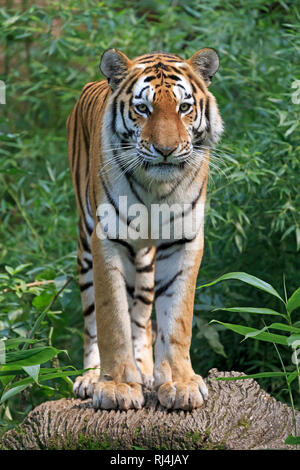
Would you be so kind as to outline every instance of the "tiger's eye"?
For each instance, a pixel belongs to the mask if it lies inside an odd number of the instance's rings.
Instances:
[[[181,112],[186,112],[190,109],[191,105],[188,103],[182,103],[179,108]]]
[[[144,104],[140,104],[136,106],[136,108],[139,112],[143,113],[147,113],[148,111],[148,107]]]

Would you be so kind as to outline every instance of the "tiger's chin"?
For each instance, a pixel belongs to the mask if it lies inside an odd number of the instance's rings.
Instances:
[[[144,175],[152,181],[160,182],[164,182],[173,180],[178,178],[182,178],[182,177],[186,170],[188,166],[186,161],[183,161],[179,163],[156,163],[144,162],[142,167]]]

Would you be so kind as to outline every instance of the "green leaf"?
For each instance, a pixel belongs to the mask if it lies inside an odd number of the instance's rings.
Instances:
[[[300,444],[300,436],[298,436],[288,435],[288,436],[285,441],[285,444],[292,445]]]
[[[267,308],[262,308],[242,307],[234,307],[232,308],[216,308],[211,311],[214,311],[221,310],[239,313],[249,313],[253,314],[272,315],[276,315],[284,317],[286,316],[274,310]]]
[[[44,363],[48,361],[58,354],[65,351],[61,350],[48,346],[46,347],[39,347],[27,350],[15,351],[7,353],[6,358],[6,364],[10,364],[10,367],[14,367],[19,365],[23,367],[26,366],[32,366]]]
[[[288,300],[286,306],[287,309],[290,314],[296,309],[299,307],[300,307],[300,286],[291,296]]]
[[[31,377],[32,377],[35,382],[38,383],[38,379],[40,370],[40,364],[36,364],[38,365],[28,366],[23,366],[24,371]]]
[[[283,300],[280,296],[278,292],[269,284],[262,280],[256,277],[243,272],[232,272],[223,275],[216,279],[216,280],[198,287],[196,288],[198,289],[211,286],[215,284],[224,280],[239,280],[243,282],[253,286],[266,292],[278,298],[283,302]]]
[[[29,386],[32,381],[32,379],[29,380],[31,381],[27,384],[19,385],[14,387],[10,389],[1,396],[0,403],[2,403],[13,396],[19,393]]]
[[[16,347],[20,344],[26,343],[31,344],[37,343],[38,341],[39,340],[35,340],[26,338],[12,338],[14,339],[9,339],[5,340],[5,347],[6,351],[7,351]]]
[[[295,334],[297,335],[292,335],[288,338],[287,342],[289,346],[293,346],[293,344],[293,343],[297,343],[294,346],[295,347],[299,346],[300,344],[300,335]]]
[[[52,299],[54,294],[53,290],[52,292],[44,292],[38,296],[35,297],[32,302],[32,305],[38,309],[41,310],[48,306]]]
[[[287,381],[289,385],[298,377],[298,371],[297,369],[295,370],[291,373],[288,374]]]
[[[10,370],[12,369],[4,370],[1,368],[0,373],[0,377],[14,376],[20,373],[20,369],[18,369]]]
[[[248,335],[251,333],[256,333],[258,332],[257,336],[254,337],[254,339],[262,341],[274,343],[278,344],[287,345],[287,337],[282,335],[278,335],[266,332],[261,331],[263,330],[258,330],[254,328],[246,327],[241,325],[225,323],[216,320],[212,320],[212,322],[216,322],[237,333],[244,336]]]
[[[83,371],[63,371],[65,372],[59,371],[55,371],[55,368],[53,373],[41,374],[40,372],[39,379],[39,384],[46,381],[59,378],[63,378],[75,375],[79,375],[83,373]],[[25,378],[13,383],[14,386],[20,386],[32,383],[33,381],[32,377],[29,377]]]
[[[219,334],[215,327],[213,325],[209,325],[207,322],[200,318],[196,318],[196,322],[198,329],[197,337],[201,337],[204,336],[215,353],[222,355],[223,357],[227,357],[223,346],[221,342],[220,341]]]
[[[283,331],[294,333],[300,333],[300,328],[296,328],[295,326],[292,326],[281,323],[273,323],[267,328],[270,328]]]

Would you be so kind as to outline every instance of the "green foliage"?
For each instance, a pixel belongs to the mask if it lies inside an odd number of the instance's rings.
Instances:
[[[6,83],[6,105],[1,105],[0,156],[0,264],[0,338],[27,339],[35,326],[34,343],[15,343],[15,352],[26,344],[33,348],[48,347],[69,351],[50,358],[50,366],[64,374],[67,366],[82,367],[83,323],[78,286],[76,280],[76,209],[67,159],[65,122],[85,83],[100,79],[99,64],[100,55],[106,48],[117,47],[132,57],[152,50],[164,50],[188,57],[201,47],[212,46],[219,52],[221,66],[212,83],[211,90],[217,98],[226,129],[221,145],[213,152],[207,206],[204,258],[199,276],[199,284],[228,272],[246,271],[266,280],[267,285],[279,285],[285,272],[291,293],[298,287],[300,237],[299,158],[299,111],[297,81],[300,76],[299,48],[300,44],[299,12],[294,1],[232,0],[228,2],[187,0],[183,2],[138,0],[101,2],[90,0],[45,1],[34,3],[24,0],[17,3],[8,1],[0,9],[0,45],[5,50],[0,79]],[[212,308],[241,304],[240,317],[255,330],[261,329],[262,314],[276,315],[273,324],[287,312],[278,305],[278,295],[273,295],[263,310],[265,291],[246,284],[241,291],[238,281],[213,285],[196,296],[192,356],[195,369],[205,375],[210,367],[241,370],[247,373],[278,372],[278,360],[272,343],[258,340],[239,343],[239,335],[234,335],[221,323],[210,324]],[[42,385],[41,374],[47,376],[47,363],[41,362],[40,370],[22,371],[11,383],[31,379],[30,387],[5,401],[2,407],[2,420],[19,420],[34,406],[44,400],[70,394],[70,385],[60,379]],[[289,396],[279,376],[263,382],[264,387],[279,399],[288,402]],[[288,313],[299,307],[297,294],[289,297]],[[226,324],[233,324],[237,313],[229,307],[226,313]],[[65,281],[75,277],[48,308]],[[215,312],[216,320],[224,321],[224,313]],[[52,282],[31,286],[36,281]],[[282,351],[285,364],[289,354]]]
[[[216,320],[212,320],[237,333],[244,336],[244,340],[251,338],[258,341],[269,342],[273,344],[277,353],[282,372],[261,372],[254,374],[235,377],[224,377],[216,379],[225,381],[236,380],[243,380],[249,378],[256,378],[254,379],[281,377],[285,380],[290,400],[294,415],[294,426],[295,436],[289,436],[286,440],[286,444],[298,444],[300,436],[297,436],[297,429],[294,402],[291,385],[297,379],[298,395],[300,391],[300,373],[298,353],[300,352],[300,321],[294,322],[291,315],[300,305],[300,287],[290,297],[283,300],[274,288],[260,279],[243,272],[234,272],[222,276],[210,283],[201,286],[197,289],[214,285],[225,280],[238,280],[251,285],[268,293],[279,298],[284,307],[285,313],[281,315],[277,312],[273,313],[282,317],[282,322],[266,325],[261,329],[250,328],[243,325],[226,323]],[[259,315],[263,314],[272,315],[272,310],[263,308],[258,309],[239,307],[233,308],[221,308],[220,310],[239,312],[248,312]],[[285,365],[277,345],[286,346],[293,354],[289,363]],[[284,334],[280,335],[269,333],[272,329],[278,330],[289,335]]]
[[[19,393],[25,401],[24,389],[30,389],[30,396],[32,404],[37,402],[36,397],[54,397],[69,396],[72,389],[72,382],[69,377],[82,373],[71,364],[65,365],[66,360],[70,362],[65,351],[52,346],[53,331],[57,329],[62,311],[51,307],[57,306],[58,297],[64,295],[70,295],[72,291],[67,287],[72,283],[72,278],[60,278],[52,280],[42,279],[50,272],[38,275],[39,279],[31,283],[25,283],[27,264],[14,268],[5,265],[6,273],[0,274],[0,303],[1,307],[0,342],[0,424],[14,424],[10,409],[15,408],[15,414],[21,413]],[[66,356],[62,360],[58,355]]]

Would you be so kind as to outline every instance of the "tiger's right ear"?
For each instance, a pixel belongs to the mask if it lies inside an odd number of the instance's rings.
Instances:
[[[107,49],[103,54],[100,61],[100,68],[101,72],[105,75],[112,90],[115,90],[121,81],[124,79],[128,72],[128,69],[131,67],[132,63],[128,57],[120,51],[116,49]]]

